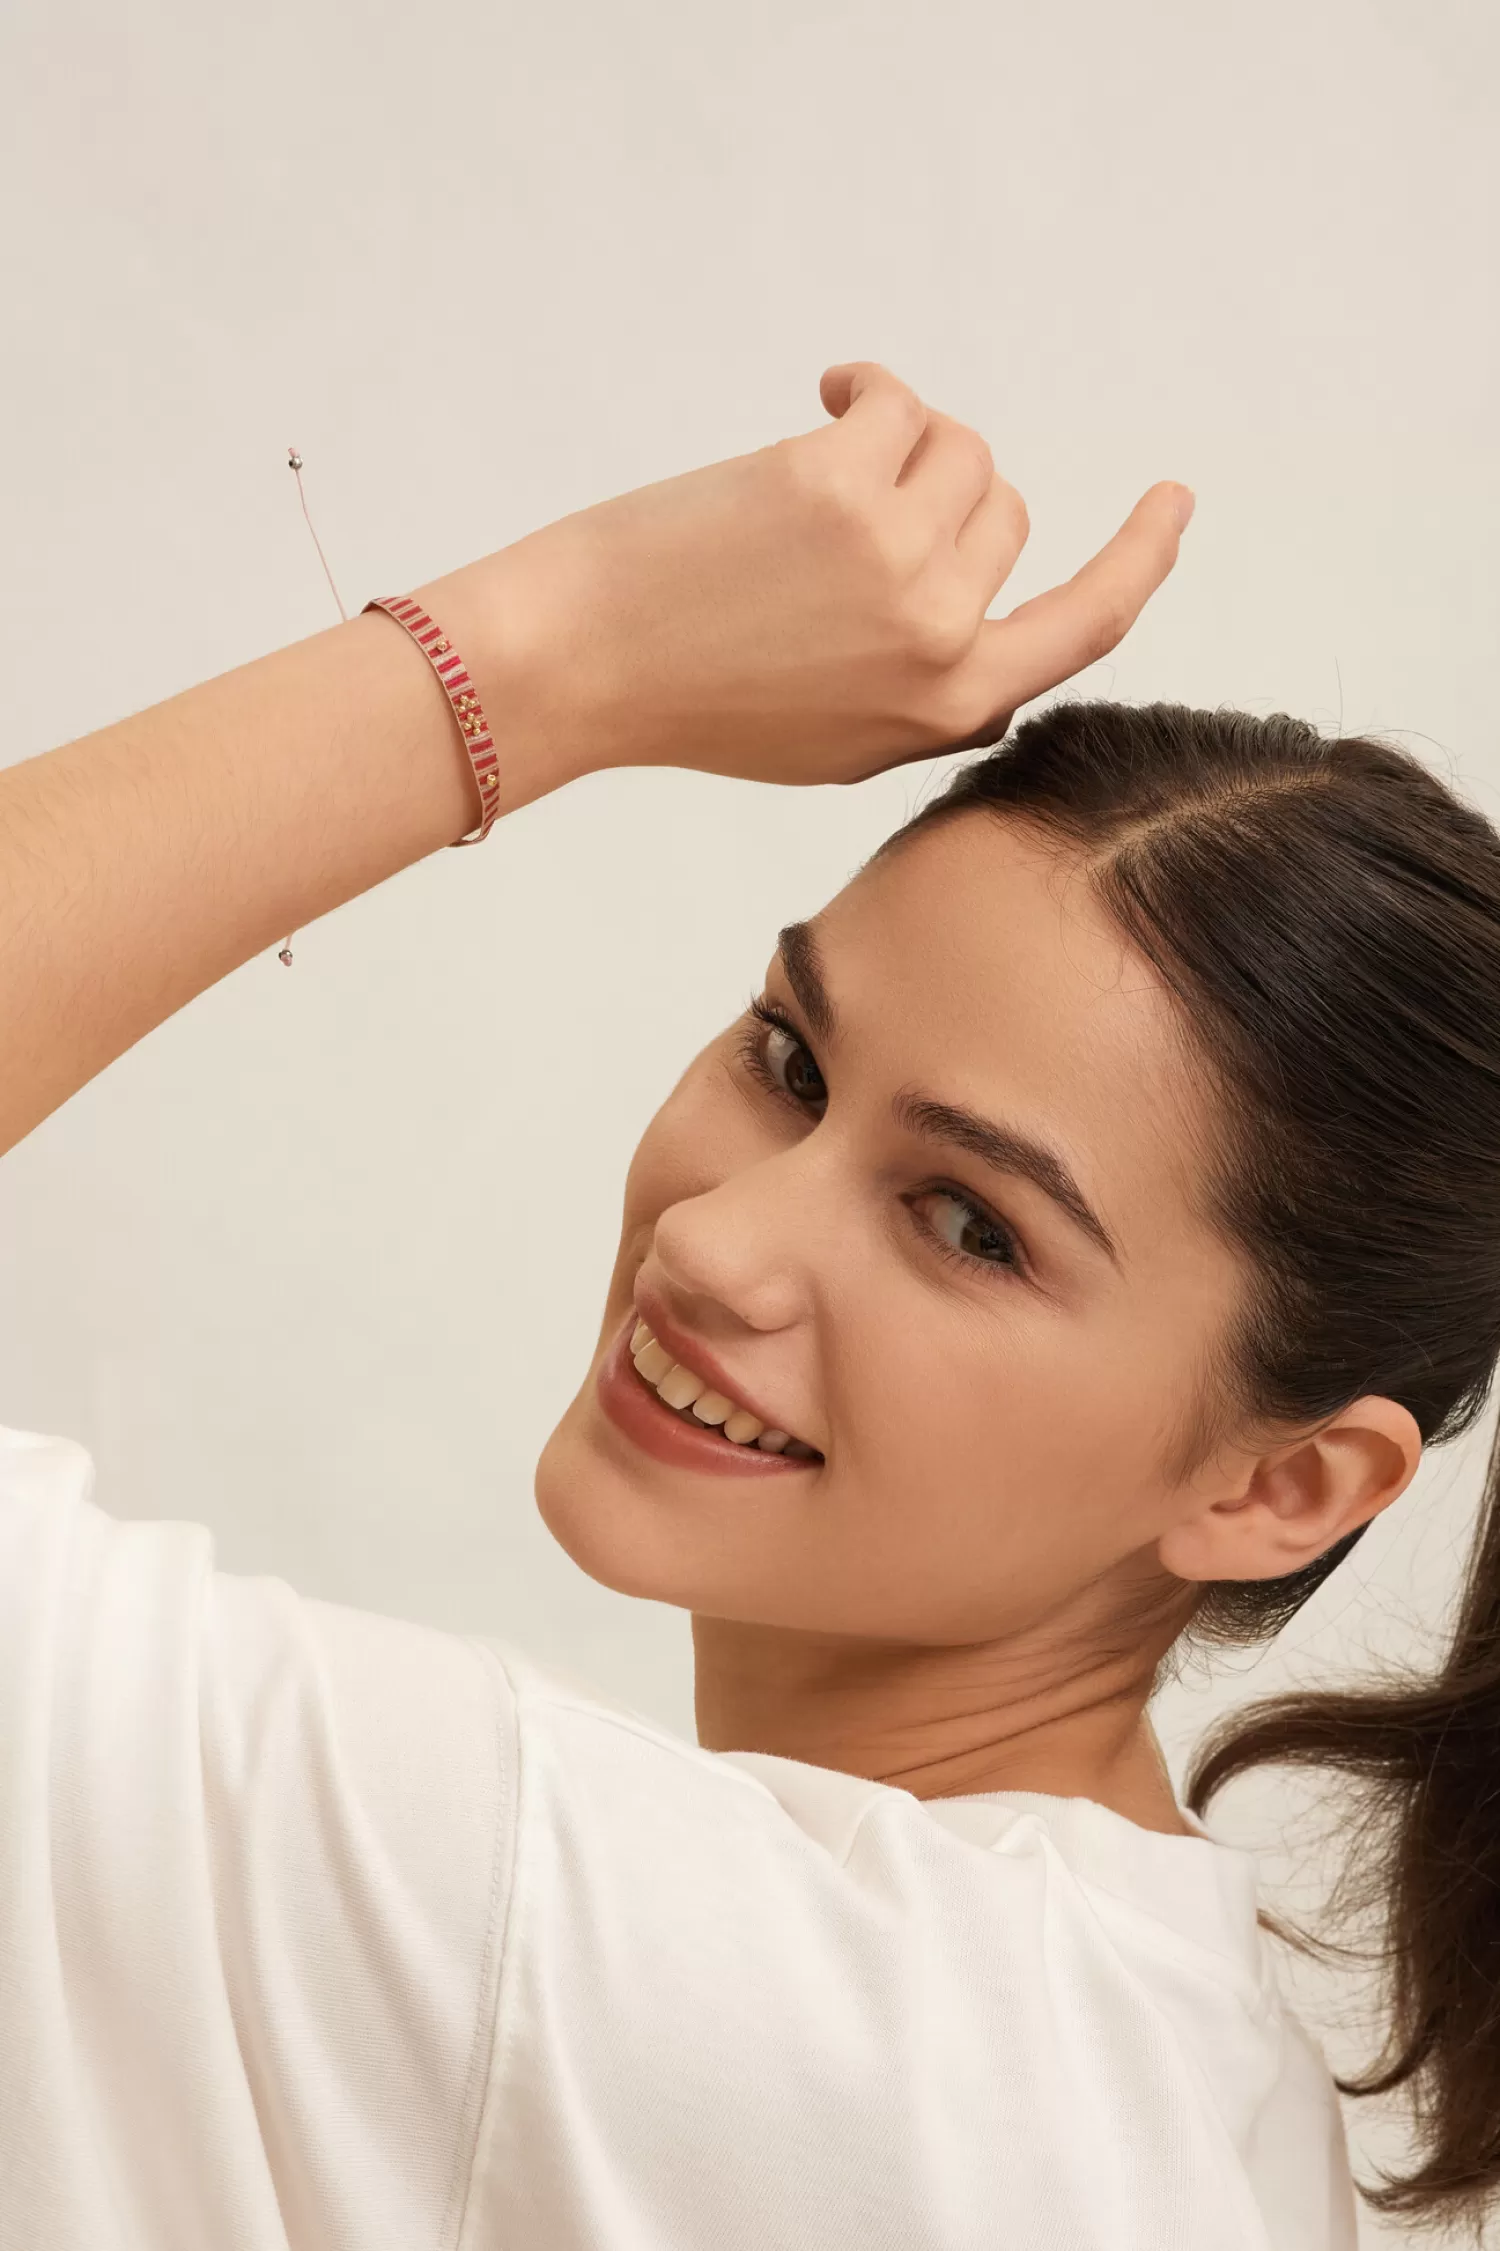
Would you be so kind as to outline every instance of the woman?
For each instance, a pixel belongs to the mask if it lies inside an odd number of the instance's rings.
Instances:
[[[1281,2005],[1256,1918],[1253,1865],[1197,1819],[1216,1780],[1259,1755],[1337,1760],[1391,1792],[1397,2066],[1427,2097],[1423,2165],[1392,2205],[1419,2218],[1474,2207],[1494,2183],[1492,1872],[1476,1784],[1491,1762],[1496,1545],[1488,1531],[1450,1673],[1411,1697],[1313,1699],[1219,1748],[1186,1811],[1175,1799],[1145,1709],[1161,1665],[1184,1631],[1251,1639],[1285,1619],[1483,1396],[1500,1336],[1500,845],[1487,827],[1399,754],[1273,719],[1061,705],[975,764],[815,918],[781,933],[760,1002],[688,1068],[638,1150],[596,1357],[538,1468],[545,1521],[595,1578],[692,1611],[699,1745],[687,1744],[513,1651],[345,1612],[212,1572],[206,1534],[103,1516],[76,1448],[11,1432],[0,1452],[1,2243],[34,2251],[136,2247],[1023,2246],[1040,2251],[1348,2251],[1354,2207],[1335,2094],[1320,2055]],[[1160,485],[1076,579],[996,622],[984,617],[1026,537],[1025,511],[977,438],[864,364],[824,377],[831,427],[589,511],[343,627],[0,776],[6,1146],[178,1005],[285,932],[493,817],[597,767],[667,762],[778,782],[853,780],[908,757],[997,741],[1017,707],[1112,647],[1172,564],[1191,496]]]

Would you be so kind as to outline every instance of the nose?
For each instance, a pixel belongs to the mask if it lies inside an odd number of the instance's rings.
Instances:
[[[814,1303],[818,1239],[785,1153],[666,1209],[657,1220],[648,1267],[676,1310],[708,1340],[744,1329],[768,1334],[793,1328],[809,1317]]]

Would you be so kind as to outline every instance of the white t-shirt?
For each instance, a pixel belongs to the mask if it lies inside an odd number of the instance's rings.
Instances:
[[[1209,1837],[1154,1835],[1090,1801],[1008,1792],[924,1802],[900,1789],[769,1755],[710,1753],[505,1648],[300,1599],[281,1582],[216,1574],[204,1529],[111,1520],[91,1503],[89,1459],[68,1443],[0,1431],[0,2248],[10,2251],[865,2251],[1351,2251],[1354,2203],[1338,2103],[1322,2056],[1283,2005],[1256,1921],[1254,1861]]]

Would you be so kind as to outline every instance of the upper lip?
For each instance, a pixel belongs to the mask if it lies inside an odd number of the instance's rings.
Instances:
[[[637,1315],[664,1349],[693,1372],[706,1378],[714,1389],[756,1417],[766,1428],[786,1430],[791,1437],[800,1436],[791,1427],[746,1392],[727,1372],[706,1346],[676,1325],[649,1287],[638,1286],[633,1296]]]

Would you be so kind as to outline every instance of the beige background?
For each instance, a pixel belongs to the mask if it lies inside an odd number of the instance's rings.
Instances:
[[[876,355],[987,433],[1034,514],[1017,599],[1075,565],[1155,477],[1184,477],[1201,497],[1178,577],[1089,691],[1231,703],[1397,732],[1500,811],[1494,730],[1497,18],[1475,0],[1137,1],[765,0],[426,8],[267,0],[253,9],[28,0],[7,10],[0,70],[4,178],[5,756],[23,756],[326,623],[332,613],[283,459],[293,439],[347,601],[419,581],[579,504],[812,423],[824,363]],[[0,1169],[0,1417],[87,1440],[110,1509],[208,1521],[229,1568],[280,1573],[315,1593],[514,1638],[691,1732],[687,1620],[582,1578],[533,1517],[528,1469],[590,1350],[629,1149],[683,1062],[757,982],[779,920],[817,907],[941,769],[911,768],[849,794],[772,792],[676,772],[595,779],[519,816],[481,853],[442,857],[300,937],[294,972],[257,960],[89,1089]],[[1325,1680],[1372,1652],[1419,1650],[1449,1601],[1478,1484],[1476,1451],[1437,1463],[1274,1656],[1172,1689],[1160,1714],[1175,1759],[1214,1708],[1296,1674]],[[1291,1803],[1275,1785],[1224,1803],[1224,1823],[1275,1856]],[[1308,1988],[1307,2011],[1339,2061],[1360,2053],[1341,1986]]]

